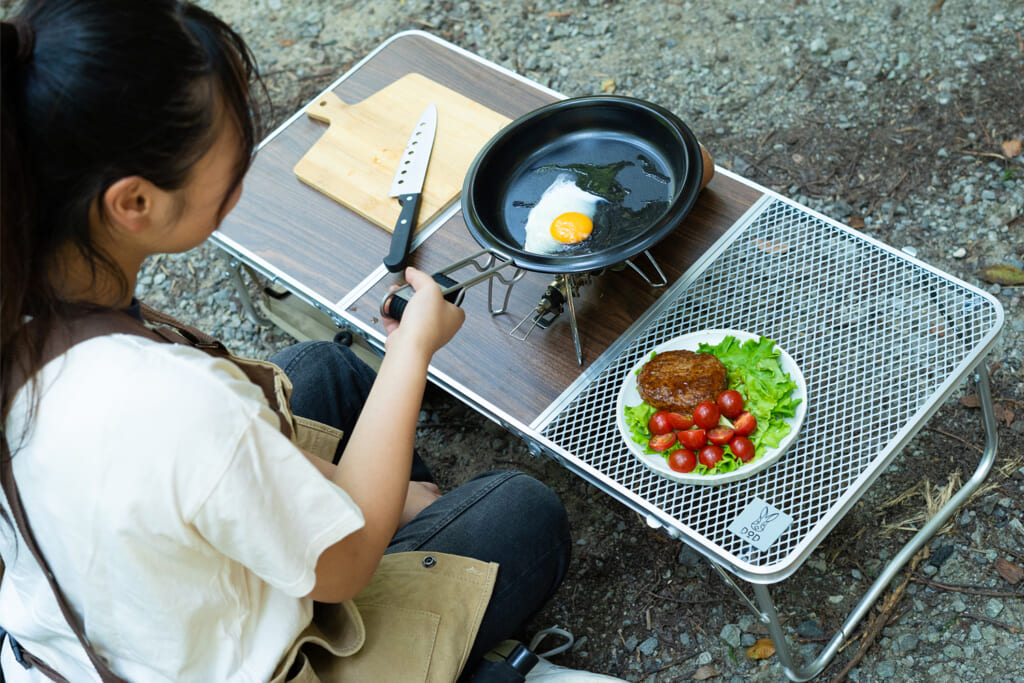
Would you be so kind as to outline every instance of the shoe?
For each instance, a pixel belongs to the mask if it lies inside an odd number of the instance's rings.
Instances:
[[[579,670],[575,670],[553,664],[540,656],[536,665],[526,674],[525,679],[526,683],[577,683],[622,682],[625,680],[616,677]]]
[[[606,675],[571,669],[553,664],[546,658],[551,657],[566,651],[574,644],[574,637],[570,632],[556,626],[537,632],[530,643],[528,649],[532,652],[537,654],[538,662],[525,674],[525,682],[530,683],[579,683],[622,682],[622,679]],[[549,635],[555,635],[564,637],[566,642],[544,652],[538,652],[538,648],[542,641]]]

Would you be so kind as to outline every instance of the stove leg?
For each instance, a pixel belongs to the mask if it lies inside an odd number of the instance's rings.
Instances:
[[[579,365],[583,366],[583,358],[579,333],[574,303],[574,296],[572,286],[571,275],[563,275],[566,292],[566,300],[568,305],[570,325],[574,343],[577,360]]]

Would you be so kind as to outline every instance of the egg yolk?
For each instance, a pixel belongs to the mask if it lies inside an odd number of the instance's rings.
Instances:
[[[593,230],[593,223],[590,217],[578,212],[568,212],[560,215],[553,222],[550,229],[551,236],[559,242],[565,244],[575,244],[588,238]]]

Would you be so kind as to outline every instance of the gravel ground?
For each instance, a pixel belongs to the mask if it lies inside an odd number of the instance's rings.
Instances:
[[[893,586],[905,585],[879,602],[889,622],[874,639],[866,637],[867,618],[820,678],[862,681],[1016,681],[1024,678],[1024,580],[1024,416],[1024,350],[1024,310],[1020,277],[1024,262],[1024,155],[1013,155],[1012,141],[1024,139],[1024,5],[1017,0],[716,0],[673,2],[573,0],[558,3],[440,2],[433,0],[211,0],[203,2],[239,29],[258,55],[272,104],[267,123],[278,124],[390,35],[410,27],[429,31],[570,96],[613,91],[654,101],[680,114],[723,166],[897,247],[914,247],[921,259],[995,295],[1007,312],[1004,336],[989,360],[999,418],[1000,456],[986,487]],[[771,681],[784,679],[777,657],[751,658],[747,649],[765,635],[755,618],[702,560],[680,543],[648,529],[635,515],[549,461],[531,458],[520,441],[440,393],[431,391],[421,416],[420,447],[450,485],[492,466],[519,467],[544,479],[563,496],[571,516],[578,550],[562,591],[521,636],[555,623],[574,632],[577,646],[554,661],[640,681],[704,680]],[[906,451],[794,576],[773,589],[785,626],[805,659],[830,638],[878,571],[908,537],[913,512],[925,504],[925,481],[933,494],[947,485],[954,458],[965,458],[964,475],[972,472],[982,434],[971,387],[965,387],[944,405]],[[138,284],[140,298],[222,337],[238,352],[263,358],[293,341],[279,330],[258,327],[245,318],[218,251],[207,245],[188,254],[153,259]],[[993,266],[1004,266],[1003,283],[994,276]]]

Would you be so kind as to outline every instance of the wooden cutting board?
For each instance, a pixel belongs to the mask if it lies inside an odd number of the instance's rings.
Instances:
[[[466,173],[477,153],[510,119],[417,73],[410,73],[358,103],[349,106],[329,91],[307,106],[306,113],[312,118],[329,124],[323,135],[293,168],[299,179],[391,232],[401,210],[398,200],[387,196],[398,162],[414,126],[429,103],[434,102],[438,111],[438,126],[425,180],[417,222],[419,228],[423,227],[460,196]]]

